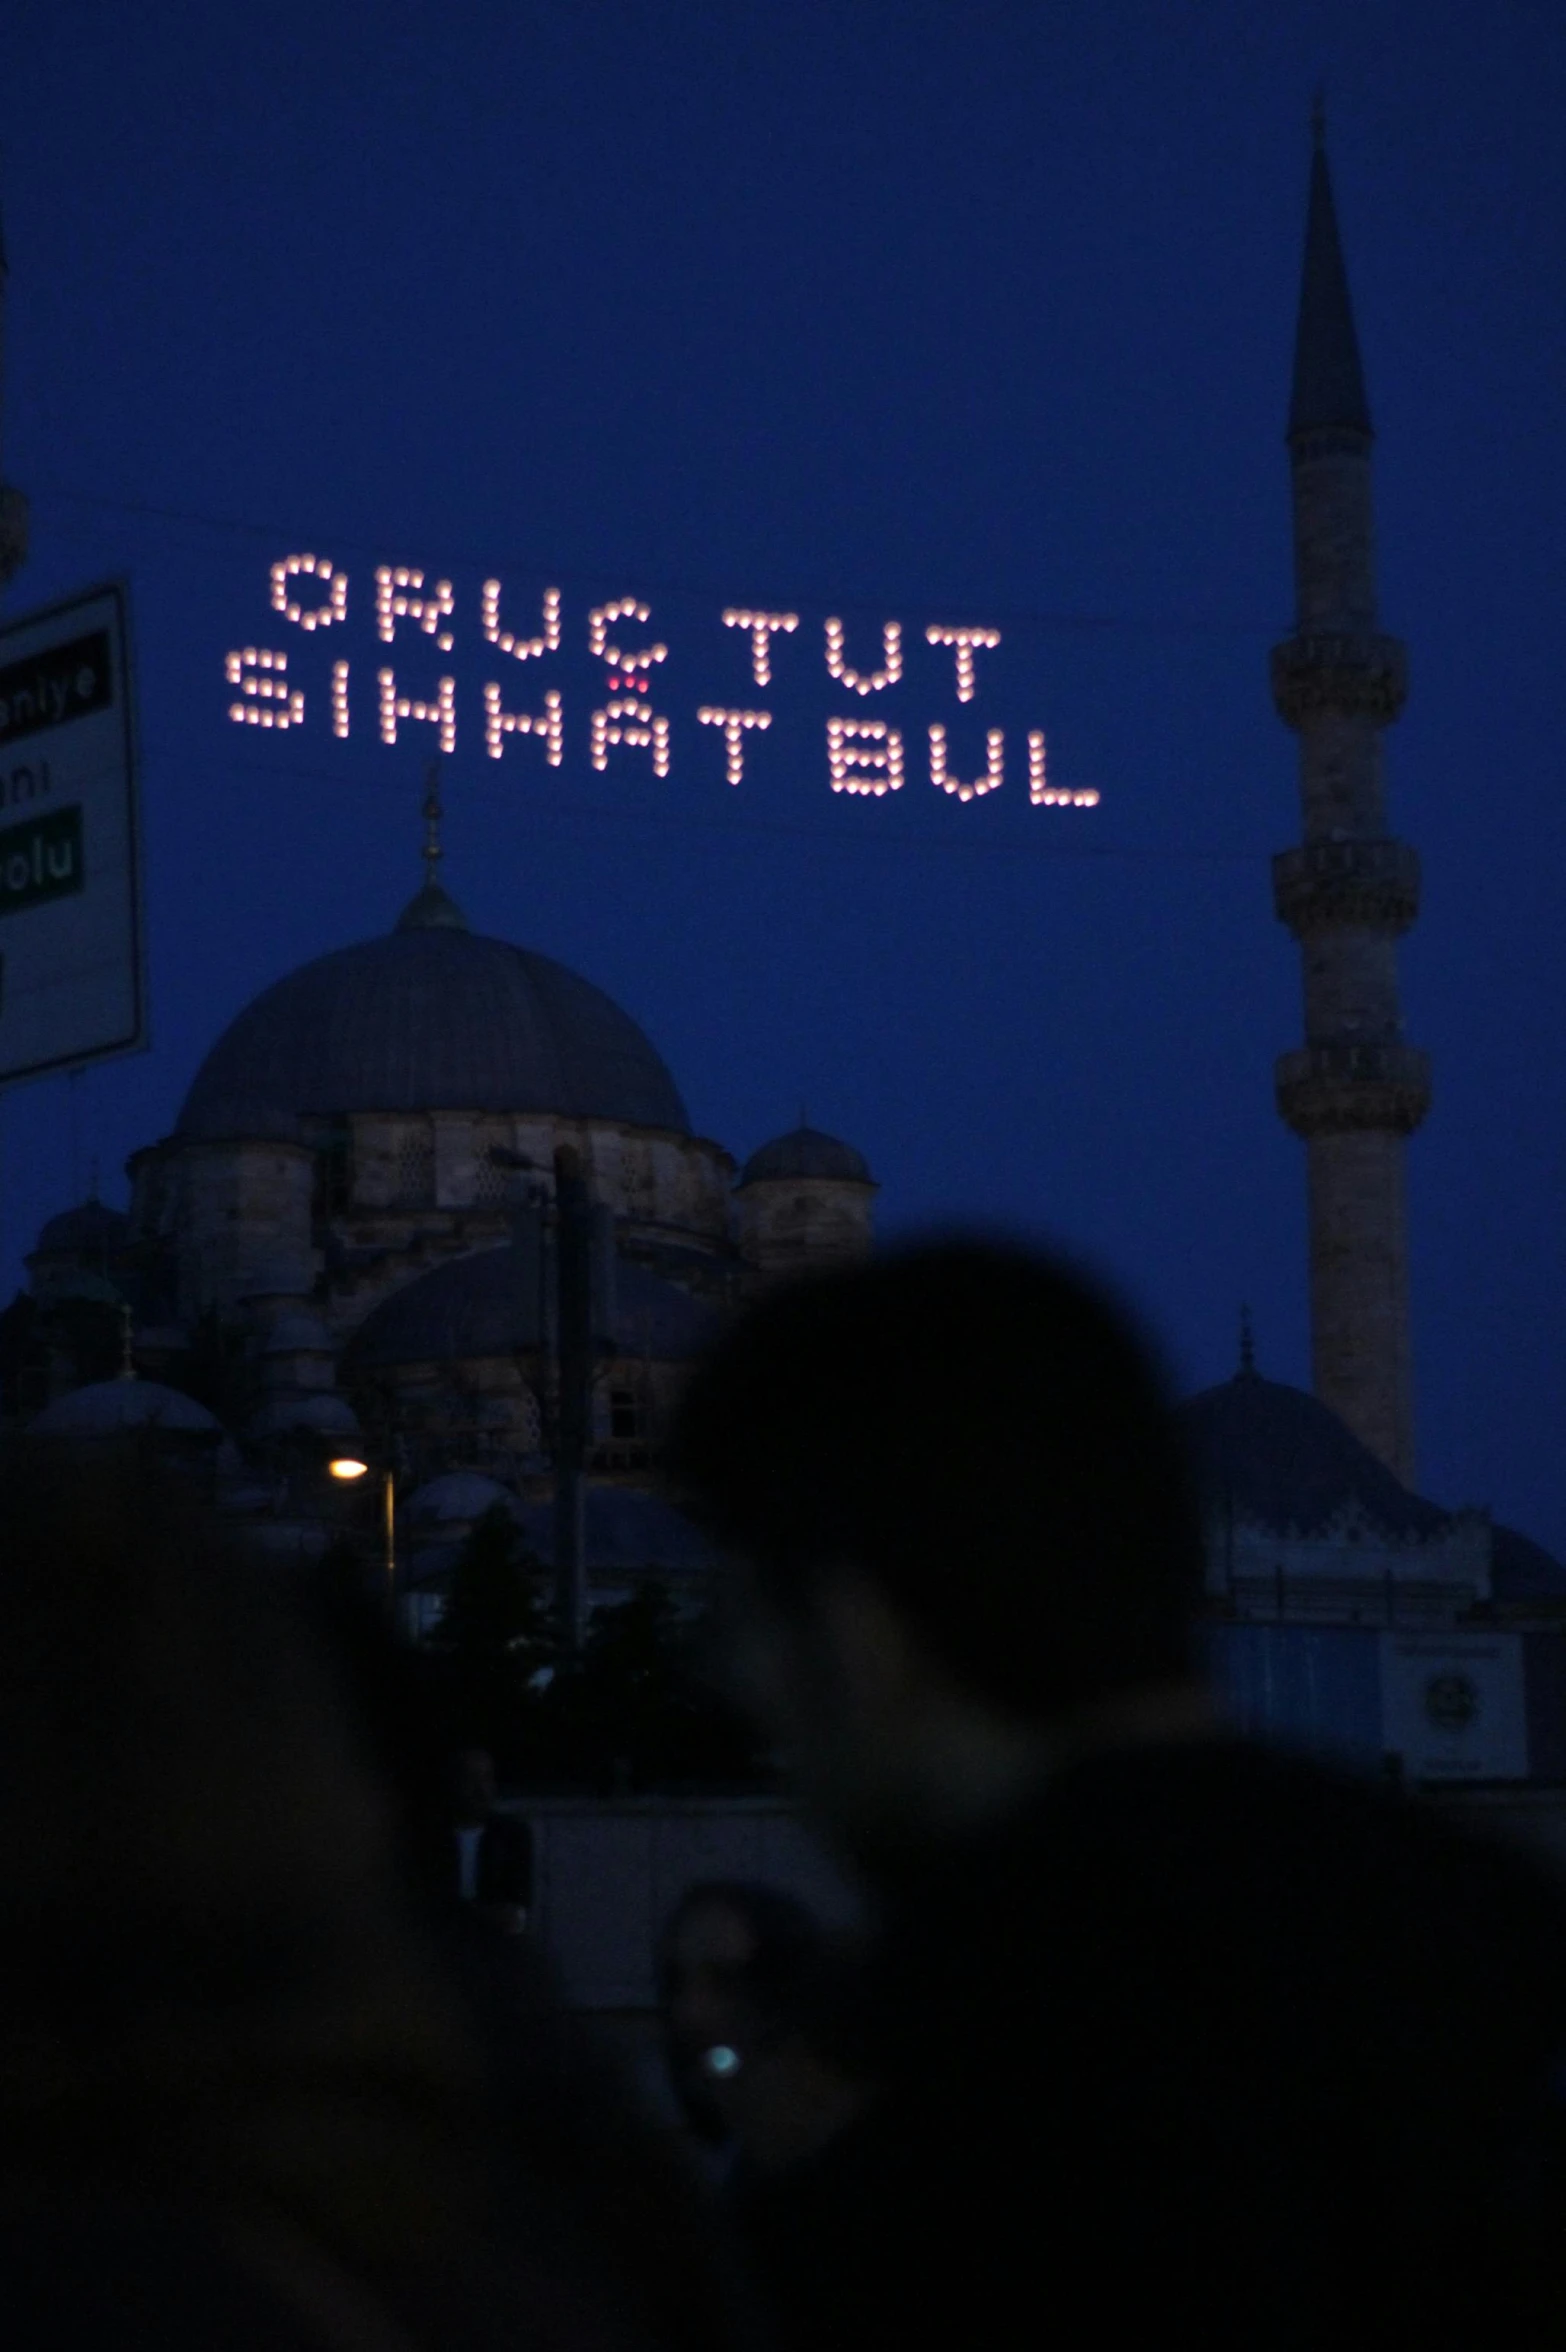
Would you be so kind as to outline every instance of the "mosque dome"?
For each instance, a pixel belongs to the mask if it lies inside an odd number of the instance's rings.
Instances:
[[[739,1179],[740,1188],[759,1182],[817,1178],[868,1185],[874,1182],[864,1156],[845,1142],[801,1123],[796,1129],[760,1146],[746,1161]]]
[[[1391,1536],[1426,1536],[1447,1526],[1449,1514],[1408,1490],[1328,1406],[1301,1389],[1261,1377],[1247,1361],[1234,1378],[1188,1399],[1178,1408],[1199,1488],[1209,1500],[1226,1500],[1239,1514],[1266,1528],[1309,1534],[1329,1526],[1341,1513],[1355,1509]]]
[[[373,1111],[545,1112],[690,1133],[688,1114],[665,1063],[635,1022],[598,988],[545,955],[470,931],[454,902],[432,881],[418,893],[391,934],[324,955],[281,979],[248,1005],[215,1043],[196,1075],[175,1126],[189,1140],[298,1140],[298,1118]]]
[[[37,1255],[74,1255],[83,1257],[115,1254],[128,1243],[131,1223],[125,1214],[93,1198],[48,1219],[40,1231],[34,1248]]]
[[[216,1418],[193,1398],[155,1381],[124,1378],[87,1384],[58,1397],[35,1416],[30,1425],[30,1435],[69,1438],[113,1437],[127,1431],[152,1429],[182,1436],[221,1437],[221,1428]]]

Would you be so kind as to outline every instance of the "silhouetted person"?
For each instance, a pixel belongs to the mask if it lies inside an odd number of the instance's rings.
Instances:
[[[499,1808],[493,1756],[481,1747],[461,1749],[453,1764],[453,1874],[458,1898],[472,1904],[478,1917],[505,1933],[523,1933],[533,1898],[534,1857],[532,1832],[526,1821]]]
[[[860,2113],[865,2090],[844,2073],[824,2040],[825,2010],[842,1971],[833,1941],[807,1906],[778,1888],[752,1882],[704,1881],[687,1888],[663,1927],[657,1950],[657,1977],[666,2061],[674,2093],[695,2137],[723,2153],[740,2177],[778,2175],[815,2155]]]
[[[677,1487],[726,1547],[733,1672],[821,1822],[864,1869],[881,1916],[858,2013],[859,2057],[880,2092],[856,2133],[856,2166],[823,2208],[791,2316],[800,2344],[1297,2346],[1534,2345],[1559,2329],[1563,2170],[1559,2070],[1566,2051],[1566,1922],[1557,1888],[1512,1854],[1469,1845],[1377,1787],[1225,1736],[1193,1669],[1192,1614],[1203,1568],[1199,1525],[1159,1381],[1120,1316],[1070,1273],[1018,1251],[956,1244],[916,1250],[777,1292],[733,1328],[694,1378],[670,1450]]]
[[[700,2258],[676,2268],[682,2311],[668,2311],[669,2262],[621,2212],[642,2194],[635,2152],[596,2179],[578,2157],[563,2029],[541,1993],[528,2046],[541,2094],[523,2132],[500,2093],[485,2023],[420,1891],[422,1834],[375,1750],[402,1707],[388,1676],[353,1656],[352,1614],[324,1596],[306,1612],[277,1572],[231,1551],[176,1482],[139,1450],[31,1447],[0,1448],[0,2325],[9,2352],[56,2352],[86,2342],[105,2352],[484,2352],[631,2352],[722,2343]],[[527,1948],[473,1928],[486,1953]]]

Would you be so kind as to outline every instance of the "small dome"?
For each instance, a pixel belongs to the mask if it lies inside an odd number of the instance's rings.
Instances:
[[[268,1329],[261,1348],[262,1356],[309,1353],[330,1355],[335,1352],[331,1337],[322,1321],[310,1312],[284,1312]]]
[[[415,1525],[472,1524],[498,1503],[520,1524],[523,1510],[516,1497],[495,1479],[473,1471],[453,1471],[437,1477],[415,1491],[404,1507],[406,1518]]]
[[[868,1185],[875,1183],[863,1155],[843,1141],[802,1124],[798,1128],[759,1147],[744,1164],[739,1180],[740,1188],[759,1182],[822,1179]]]
[[[689,1132],[689,1118],[668,1069],[636,1023],[597,987],[542,954],[469,932],[459,919],[444,919],[422,891],[392,934],[330,953],[281,978],[240,1013],[208,1053],[186,1097],[175,1128],[182,1139],[299,1141],[299,1117],[333,1117],[355,1112],[539,1112]]]
[[[88,1384],[65,1394],[43,1409],[31,1420],[30,1434],[51,1437],[109,1437],[133,1429],[157,1429],[179,1434],[222,1437],[221,1427],[216,1418],[193,1398],[157,1382],[134,1379],[119,1379]]]
[[[543,1346],[545,1337],[536,1277],[521,1254],[509,1245],[468,1255],[436,1268],[387,1298],[368,1315],[351,1342],[354,1361],[369,1365],[506,1356]],[[616,1266],[615,1326],[619,1343],[626,1354],[680,1362],[701,1353],[715,1333],[719,1317],[710,1305],[637,1264],[622,1260]]]
[[[51,1217],[41,1229],[34,1249],[37,1255],[68,1255],[90,1256],[111,1255],[123,1248],[129,1240],[130,1222],[125,1214],[94,1199]]]
[[[1355,1505],[1389,1535],[1418,1536],[1438,1533],[1450,1523],[1448,1514],[1409,1491],[1328,1406],[1299,1388],[1264,1379],[1246,1365],[1234,1378],[1184,1401],[1177,1411],[1188,1441],[1198,1486],[1208,1500],[1224,1500],[1255,1523],[1280,1532],[1292,1528],[1303,1534],[1326,1527],[1343,1511]]]
[[[279,1436],[292,1431],[304,1431],[330,1437],[357,1438],[362,1434],[357,1417],[343,1398],[329,1393],[317,1393],[308,1396],[276,1399],[262,1406],[249,1423],[250,1435],[257,1437]]]

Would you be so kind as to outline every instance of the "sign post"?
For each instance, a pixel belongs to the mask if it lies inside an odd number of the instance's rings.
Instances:
[[[127,590],[117,581],[8,623],[0,632],[0,1086],[139,1048],[146,1043],[140,860]]]

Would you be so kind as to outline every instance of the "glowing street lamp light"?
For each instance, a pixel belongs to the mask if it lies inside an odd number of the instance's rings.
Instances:
[[[388,1598],[395,1598],[396,1544],[395,1497],[394,1473],[388,1466],[383,1473],[383,1507],[384,1551]],[[359,1456],[346,1456],[333,1457],[327,1465],[329,1473],[333,1478],[346,1483],[354,1482],[368,1475],[372,1466]]]

